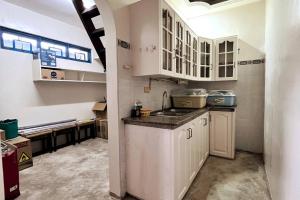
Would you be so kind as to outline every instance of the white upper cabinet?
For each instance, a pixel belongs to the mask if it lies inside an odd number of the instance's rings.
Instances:
[[[236,36],[232,37],[222,38],[216,40],[216,65],[215,76],[215,80],[219,81],[228,80],[237,80],[237,56],[238,50],[237,46],[238,40]]]
[[[185,60],[185,78],[190,79],[192,79],[192,33],[191,28],[190,30],[188,26],[185,26],[185,56],[184,54]]]
[[[162,56],[162,63],[161,70],[162,74],[173,76],[174,74],[175,68],[174,70],[175,62],[174,64],[175,58],[174,60],[175,52],[174,42],[175,34],[175,13],[163,0],[162,5],[162,28],[161,26],[162,34],[162,46],[161,50]]]
[[[175,76],[177,77],[184,78],[185,76],[185,72],[184,65],[185,59],[184,54],[185,56],[184,46],[185,40],[184,42],[185,36],[184,23],[180,17],[175,14]]]
[[[198,69],[199,61],[199,41],[197,35],[193,33],[192,36],[192,79],[194,80],[198,80],[199,78],[199,67]]]
[[[213,48],[214,48],[213,44],[213,40],[200,37],[199,38],[199,61],[199,65],[200,71],[199,76],[199,80],[204,81],[212,81],[214,77],[213,62]]]
[[[237,62],[237,37],[231,37],[219,39],[215,41],[203,38],[199,38],[191,29],[164,0],[142,0],[130,6],[130,31],[133,72],[133,76],[160,76],[178,78],[196,81],[214,81],[237,80],[237,72],[236,68]]]

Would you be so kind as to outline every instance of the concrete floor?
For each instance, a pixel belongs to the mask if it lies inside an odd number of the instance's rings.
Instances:
[[[47,154],[34,158],[34,166],[20,172],[20,183],[21,195],[17,200],[72,200],[116,200],[109,196],[107,142],[100,139],[92,139],[75,146],[71,146],[61,149],[56,152],[51,154]],[[183,200],[270,200],[265,175],[263,163],[260,155],[238,152],[234,161],[215,157],[209,157],[207,161],[197,176],[190,189]],[[135,199],[127,196],[126,200],[133,200]]]
[[[264,167],[262,160],[262,156],[243,152],[237,152],[235,161],[210,156],[200,171],[186,195],[184,200],[271,200],[269,193],[266,178]]]
[[[34,166],[20,172],[20,184],[21,196],[16,200],[88,200],[110,200],[114,199],[109,196],[108,169],[108,153],[107,151],[108,145],[106,141],[96,138],[81,143],[80,145],[70,146],[60,149],[56,152],[39,156],[33,158]]]

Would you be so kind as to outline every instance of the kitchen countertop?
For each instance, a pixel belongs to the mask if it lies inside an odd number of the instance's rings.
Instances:
[[[204,108],[202,109],[196,109],[192,112],[181,116],[174,116],[170,117],[162,116],[154,116],[134,118],[131,117],[125,118],[123,120],[125,124],[129,124],[136,125],[152,127],[160,128],[165,129],[175,129],[198,117],[207,112],[208,112],[208,108]]]
[[[124,123],[127,124],[143,126],[159,128],[164,129],[170,129],[172,130],[177,128],[204,114],[209,111],[227,111],[232,112],[235,110],[236,106],[232,106],[234,107],[217,107],[219,108],[213,107],[207,107],[200,109],[196,109],[192,112],[181,116],[165,117],[167,116],[159,116],[139,117],[131,117],[123,118]]]

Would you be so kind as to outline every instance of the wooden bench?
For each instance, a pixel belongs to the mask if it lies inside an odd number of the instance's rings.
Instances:
[[[75,136],[77,131],[76,124],[76,119],[71,119],[73,120],[67,120],[59,122],[50,123],[33,126],[22,127],[20,128],[19,135],[20,135],[29,139],[31,139],[31,141],[37,141],[41,140],[42,142],[42,151],[32,154],[35,155],[41,155],[39,154],[55,151],[59,148],[62,147],[69,145],[70,143],[74,145],[75,145]],[[67,143],[63,145],[58,146],[57,143],[57,136],[62,135],[64,134],[66,135]],[[70,135],[70,140],[69,138]]]
[[[59,124],[59,126],[54,128],[53,129],[52,135],[53,139],[53,148],[55,152],[58,148],[61,148],[67,146],[71,144],[75,145],[76,143],[75,134],[76,136],[77,129],[76,122],[68,122],[70,123]],[[66,144],[62,145],[57,145],[57,136],[61,136],[59,135],[66,135]]]
[[[34,142],[35,141],[42,141],[42,150],[38,152],[33,153],[34,157],[41,154],[50,152],[55,151],[60,148],[70,145],[70,144],[75,145],[76,143],[76,133],[77,135],[77,142],[79,143],[84,140],[91,138],[96,138],[96,124],[94,119],[90,120],[78,121],[74,120],[68,120],[60,122],[51,123],[38,125],[37,126],[23,127],[19,133],[22,136],[29,139]],[[57,145],[57,137],[65,134],[66,138],[66,143],[61,145]],[[85,137],[81,139],[81,133],[82,128],[84,131]],[[90,131],[90,136],[88,136],[88,128]]]
[[[33,155],[34,156],[40,155],[46,153],[50,153],[53,151],[52,138],[52,129],[46,128],[37,128],[35,129],[28,129],[21,132],[18,134],[20,135],[31,140],[32,142],[37,141],[42,141],[42,150],[38,152],[34,152]]]
[[[96,136],[96,121],[93,119],[89,120],[79,121],[77,121],[77,135],[78,133],[77,139],[78,143],[79,143],[90,138],[95,138]],[[84,131],[85,136],[82,140],[81,136],[81,132],[82,128]],[[90,135],[88,138],[88,128],[90,131]]]

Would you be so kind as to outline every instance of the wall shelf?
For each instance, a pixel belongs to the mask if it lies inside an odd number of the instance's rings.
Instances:
[[[41,64],[41,60],[39,59],[34,59],[33,62],[33,81],[36,82],[51,82],[72,83],[79,83],[100,84],[106,84],[106,74],[104,73],[92,71],[86,71],[75,69],[68,69],[59,67],[43,66]],[[53,70],[58,70],[58,72],[63,72],[64,74],[64,78],[62,79],[47,79],[42,75],[42,71],[47,69],[52,71]]]
[[[41,66],[41,68],[52,69],[57,70],[72,71],[84,72],[89,73],[100,74],[104,74],[102,75],[106,74],[102,72],[91,71],[87,71],[75,69],[71,69],[58,67],[45,66]]]
[[[51,80],[45,79],[41,79],[39,80],[34,80],[34,82],[60,82],[75,83],[90,83],[94,84],[92,83],[97,84],[106,84],[106,81],[87,81],[71,80],[57,80],[53,79]]]

